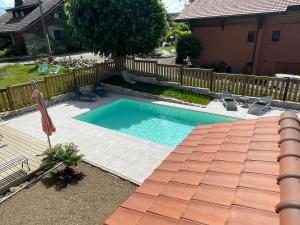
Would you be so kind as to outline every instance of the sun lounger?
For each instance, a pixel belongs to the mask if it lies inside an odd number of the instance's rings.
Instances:
[[[76,99],[78,100],[92,102],[97,101],[97,96],[93,94],[90,94],[82,93],[79,88],[74,86],[74,87],[71,88],[71,91],[76,95]]]
[[[0,165],[0,174],[5,172],[10,169],[19,165],[23,166],[22,167],[22,171],[25,163],[26,164],[29,172],[30,170],[29,164],[28,162],[28,158],[24,157],[26,156],[20,155],[16,157],[8,161],[7,161]]]
[[[62,67],[60,65],[56,65],[56,67],[55,67],[50,70],[50,74],[52,74],[57,75]]]
[[[97,82],[93,85],[94,93],[97,94],[99,96],[107,96],[108,94],[108,93],[104,86],[101,82]]]
[[[38,67],[38,73],[41,74],[47,74],[48,70],[48,64],[45,63],[43,64],[42,65],[39,69]]]
[[[134,84],[136,84],[136,81],[131,80],[129,76],[128,77],[128,72],[126,71],[122,71],[122,76],[125,82],[129,83],[133,85]]]
[[[270,105],[272,101],[272,96],[265,96],[260,98],[251,105],[248,111],[248,113],[254,115],[258,116],[262,115],[263,111],[267,109]]]
[[[237,108],[237,104],[233,96],[230,92],[226,91],[224,91],[222,95],[222,101],[224,106],[227,110],[228,111],[235,111],[239,110]]]

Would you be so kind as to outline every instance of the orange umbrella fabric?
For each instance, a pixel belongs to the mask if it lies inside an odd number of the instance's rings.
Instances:
[[[49,115],[48,114],[47,109],[46,109],[39,91],[38,90],[34,90],[32,96],[35,101],[37,105],[38,110],[41,112],[41,118],[43,131],[48,135],[51,136],[56,130],[52,121]]]

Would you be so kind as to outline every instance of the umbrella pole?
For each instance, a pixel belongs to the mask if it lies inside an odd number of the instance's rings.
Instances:
[[[43,98],[39,90],[38,86],[37,86],[35,81],[33,79],[32,83],[34,90],[37,90],[40,94],[41,100],[44,107],[46,111],[46,112],[48,116],[48,112]],[[52,148],[50,138],[50,137],[47,133],[47,137],[50,150]]]

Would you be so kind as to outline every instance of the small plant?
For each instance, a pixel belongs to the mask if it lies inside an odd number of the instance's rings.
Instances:
[[[71,144],[64,144],[66,145],[58,144],[51,148],[48,148],[44,153],[43,163],[47,164],[46,165],[51,167],[61,162],[64,163],[67,168],[74,166],[76,166],[81,162],[84,155],[80,154],[79,153],[78,145],[77,147],[74,143],[69,143]]]
[[[179,64],[186,64],[189,60],[192,64],[197,59],[200,54],[202,50],[202,46],[200,41],[196,38],[191,35],[187,35],[179,38],[176,45],[176,50],[177,54],[176,63]]]

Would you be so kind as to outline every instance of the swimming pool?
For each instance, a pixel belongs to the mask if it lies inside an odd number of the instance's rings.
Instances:
[[[162,105],[124,99],[120,99],[109,104],[84,114],[75,117],[75,119],[103,127],[121,132],[126,134],[135,136],[140,138],[171,147],[175,147],[184,140],[184,139],[192,130],[196,126],[202,124],[212,124],[220,122],[230,122],[236,120],[233,118],[199,112]]]

